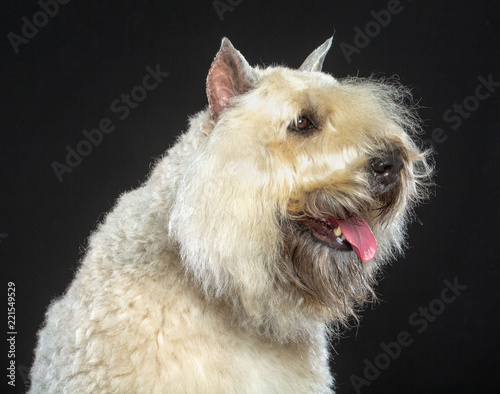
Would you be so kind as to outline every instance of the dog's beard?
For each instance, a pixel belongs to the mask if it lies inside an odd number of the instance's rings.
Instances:
[[[290,282],[300,290],[309,302],[315,304],[322,313],[326,313],[328,318],[338,322],[345,322],[352,316],[356,316],[357,312],[366,301],[376,299],[372,288],[375,284],[374,270],[367,267],[357,256],[347,242],[342,245],[333,245],[317,238],[310,227],[304,224],[302,220],[287,219],[283,224],[285,246],[284,250],[283,269]]]
[[[326,192],[322,189],[297,195],[289,204],[287,212],[281,222],[284,243],[282,269],[291,284],[305,297],[309,304],[316,306],[318,311],[327,314],[328,319],[340,323],[347,323],[350,317],[356,318],[363,305],[367,302],[376,300],[374,289],[379,268],[386,262],[400,253],[404,240],[406,217],[411,204],[407,169],[400,173],[398,181],[383,187],[373,180],[363,170],[358,177],[352,177],[344,189]],[[373,233],[377,234],[377,241]]]

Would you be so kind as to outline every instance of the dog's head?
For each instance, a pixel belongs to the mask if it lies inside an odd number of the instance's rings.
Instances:
[[[179,244],[186,269],[205,290],[208,295],[229,299],[240,315],[244,314],[260,324],[260,328],[285,335],[292,332],[302,318],[346,321],[372,294],[377,268],[401,251],[404,241],[405,228],[413,206],[425,196],[425,184],[431,172],[426,156],[415,144],[412,137],[418,129],[418,120],[410,104],[408,91],[397,84],[374,80],[353,78],[338,80],[320,70],[331,43],[331,38],[311,54],[298,70],[281,67],[253,68],[225,38],[207,77],[208,109],[192,119],[190,132],[184,137],[185,153],[184,165],[178,175],[169,225],[171,233]]]

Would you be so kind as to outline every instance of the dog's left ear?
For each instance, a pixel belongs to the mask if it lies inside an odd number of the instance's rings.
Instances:
[[[300,71],[321,71],[323,64],[325,58],[331,46],[333,37],[332,37],[327,40],[319,47],[311,53],[299,68]]]
[[[230,101],[233,97],[246,92],[252,87],[256,80],[255,72],[238,50],[236,50],[227,38],[223,38],[221,46],[211,66],[207,79],[206,88],[210,112],[212,119],[216,120],[222,110],[228,107]]]

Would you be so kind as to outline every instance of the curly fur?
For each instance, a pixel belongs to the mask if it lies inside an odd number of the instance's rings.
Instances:
[[[189,129],[156,165],[148,180],[139,189],[123,194],[110,214],[91,236],[86,254],[74,280],[64,296],[51,304],[41,331],[31,375],[31,393],[84,392],[260,393],[265,392],[331,392],[333,381],[328,365],[327,337],[331,327],[344,324],[368,301],[373,299],[378,269],[402,251],[406,229],[414,205],[425,198],[425,187],[432,169],[428,162],[428,152],[422,152],[412,140],[420,125],[409,100],[409,92],[397,84],[379,80],[353,78],[338,80],[320,71],[330,40],[311,54],[299,71],[283,67],[251,68],[226,38],[210,70],[207,85],[209,107],[191,118]],[[342,220],[354,215],[365,218],[379,243],[376,258],[363,264],[353,251],[336,250],[317,240],[301,222],[304,218],[336,217]],[[381,186],[370,170],[371,159],[397,154],[405,163],[396,183]],[[303,115],[315,117],[316,129],[308,134],[290,131],[290,125]]]

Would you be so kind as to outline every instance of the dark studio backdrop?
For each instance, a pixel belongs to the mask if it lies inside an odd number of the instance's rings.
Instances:
[[[0,6],[0,78],[1,188],[0,251],[2,271],[2,342],[8,345],[2,353],[0,392],[8,390],[9,349],[14,345],[16,368],[15,391],[24,391],[37,332],[48,304],[69,285],[85,246],[88,235],[122,192],[135,188],[144,180],[154,159],[163,153],[186,126],[187,117],[206,106],[205,77],[223,36],[227,36],[251,64],[282,63],[297,68],[308,54],[335,32],[334,42],[323,69],[337,77],[356,75],[399,76],[402,83],[411,87],[422,108],[419,112],[425,122],[423,140],[435,146],[437,170],[435,196],[417,210],[418,220],[410,227],[409,250],[386,270],[378,287],[381,303],[363,313],[359,326],[345,332],[342,339],[332,343],[332,366],[340,393],[487,393],[499,388],[498,292],[500,277],[498,261],[500,208],[499,204],[500,90],[499,1],[279,1],[231,0],[209,1],[40,1],[3,0]],[[15,335],[8,335],[8,293],[15,293]],[[88,135],[97,126],[107,130],[100,141]],[[87,156],[67,159],[68,151],[79,147]],[[140,88],[147,73],[156,77],[148,89]],[[128,103],[121,97],[135,93]]]

